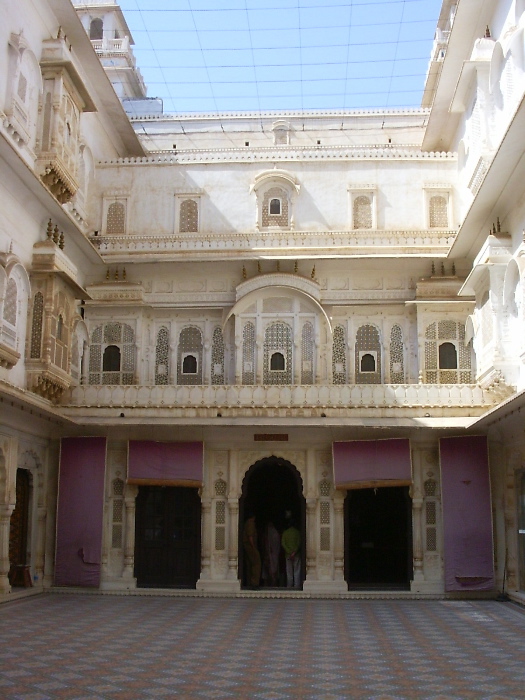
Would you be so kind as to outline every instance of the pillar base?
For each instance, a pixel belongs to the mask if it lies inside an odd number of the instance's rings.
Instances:
[[[443,585],[443,581],[426,581],[412,580],[410,584],[410,591],[413,593],[442,594],[444,592]]]
[[[314,594],[335,594],[348,593],[348,586],[345,580],[335,581],[309,581],[308,579],[303,582],[303,591]]]
[[[137,583],[136,578],[131,578],[127,579],[121,578],[120,579],[108,580],[107,579],[102,581],[99,587],[100,590],[105,591],[118,591],[135,590],[137,587]]]
[[[241,591],[239,579],[233,580],[209,580],[199,580],[196,585],[196,589],[207,593],[236,593]]]

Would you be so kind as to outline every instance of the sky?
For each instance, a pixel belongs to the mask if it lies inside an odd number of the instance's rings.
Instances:
[[[207,112],[384,109],[419,107],[442,0],[247,0],[119,0],[135,42],[134,53],[148,89],[148,97],[162,97],[165,113]]]

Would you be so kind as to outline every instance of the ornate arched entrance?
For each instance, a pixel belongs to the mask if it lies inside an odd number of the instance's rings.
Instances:
[[[258,461],[251,466],[244,477],[239,505],[239,578],[243,587],[247,585],[242,537],[244,524],[248,514],[255,515],[257,527],[258,545],[263,565],[261,584],[265,587],[286,587],[286,576],[283,552],[280,557],[277,580],[271,580],[264,565],[267,543],[268,524],[272,523],[280,535],[286,525],[288,512],[301,533],[301,581],[305,579],[306,545],[306,512],[302,478],[296,467],[285,459],[273,455]]]

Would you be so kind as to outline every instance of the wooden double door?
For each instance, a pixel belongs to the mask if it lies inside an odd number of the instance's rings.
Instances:
[[[201,501],[196,488],[151,486],[141,486],[137,497],[135,555],[135,573],[138,587],[194,588],[200,574],[201,552]]]

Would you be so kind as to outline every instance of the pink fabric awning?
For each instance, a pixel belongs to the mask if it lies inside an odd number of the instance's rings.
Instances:
[[[494,573],[490,481],[488,461],[487,441],[485,436],[463,436],[440,439],[441,486],[443,511],[445,586],[446,591],[477,590],[490,590],[494,588]]]
[[[397,486],[410,485],[412,481],[412,476],[410,450],[410,441],[405,438],[392,438],[394,439],[333,442],[333,453],[334,481],[336,488],[345,489],[353,489],[386,486]]]
[[[203,479],[203,442],[179,442],[129,441],[128,483],[139,484],[200,487]]]
[[[55,586],[75,586],[98,587],[100,583],[101,553],[102,543],[105,470],[106,439],[101,437],[83,437],[79,438],[63,438],[61,443],[56,538]]]

